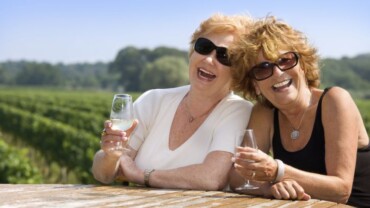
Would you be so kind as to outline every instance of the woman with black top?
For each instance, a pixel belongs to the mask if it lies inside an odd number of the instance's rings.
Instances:
[[[243,91],[244,97],[257,100],[252,113],[248,127],[254,130],[260,152],[255,152],[250,148],[237,147],[238,154],[232,159],[235,163],[230,175],[230,185],[232,189],[243,183],[245,178],[260,184],[260,188],[246,193],[281,199],[295,199],[306,200],[312,198],[320,199],[342,203],[360,207],[370,207],[370,157],[369,138],[359,111],[351,96],[344,88],[334,87],[323,90],[319,89],[319,76],[318,57],[316,49],[309,44],[303,34],[285,23],[273,17],[268,17],[257,22],[255,29],[232,46],[230,50],[233,66],[232,73],[235,91]]]

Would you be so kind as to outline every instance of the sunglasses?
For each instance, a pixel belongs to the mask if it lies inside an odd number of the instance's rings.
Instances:
[[[194,48],[194,50],[198,53],[202,55],[207,55],[211,53],[215,48],[216,52],[216,58],[218,61],[220,63],[226,66],[231,66],[227,53],[227,48],[223,47],[219,47],[214,44],[213,42],[208,39],[204,38],[198,38],[195,43]]]
[[[251,68],[249,75],[256,80],[259,81],[265,80],[273,75],[274,67],[277,66],[281,71],[285,71],[291,69],[295,66],[297,65],[299,58],[298,54],[295,52],[288,52],[281,55],[280,56],[277,61],[273,63],[271,62],[263,62],[258,64]]]

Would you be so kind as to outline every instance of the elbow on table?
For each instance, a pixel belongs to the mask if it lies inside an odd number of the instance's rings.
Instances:
[[[113,179],[110,177],[104,176],[100,174],[94,173],[93,171],[93,177],[98,181],[101,183],[105,184],[109,184],[113,182]]]
[[[340,188],[337,194],[337,200],[335,200],[336,202],[346,204],[351,194],[352,190],[352,185],[343,185],[342,188]]]
[[[225,181],[223,181],[215,179],[213,181],[212,179],[208,181],[205,186],[206,186],[205,190],[210,191],[219,191],[224,189],[227,184],[227,182]]]

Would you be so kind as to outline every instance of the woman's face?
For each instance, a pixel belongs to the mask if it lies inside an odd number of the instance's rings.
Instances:
[[[306,81],[305,74],[299,63],[299,58],[297,58],[297,64],[293,67],[287,70],[282,71],[275,65],[273,68],[273,72],[271,76],[263,80],[258,81],[254,80],[255,87],[257,94],[261,93],[265,97],[275,106],[279,108],[281,107],[288,106],[288,107],[293,103],[303,101],[301,102],[305,102],[304,93],[303,93],[308,87]],[[281,51],[281,57],[277,60],[268,60],[264,57],[262,52],[259,52],[257,64],[264,62],[277,63],[281,63],[282,68],[284,68],[284,61],[286,57],[287,51]],[[289,58],[295,56],[288,56]]]
[[[230,89],[231,79],[230,67],[223,64],[216,58],[216,50],[212,50],[210,53],[203,55],[195,50],[191,55],[189,61],[189,77],[192,88],[203,91],[207,91],[208,94],[221,93],[228,93]],[[231,34],[211,34],[200,37],[210,40],[216,47],[223,47],[227,48],[234,40],[234,36]]]

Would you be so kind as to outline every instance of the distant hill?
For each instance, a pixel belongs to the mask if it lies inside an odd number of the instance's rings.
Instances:
[[[124,49],[116,56],[120,58],[110,63],[101,63],[57,64],[53,65],[48,63],[38,63],[30,61],[16,61],[0,62],[0,86],[22,86],[32,84],[32,86],[56,86],[62,88],[108,88],[112,89],[122,85],[123,81],[119,81],[119,72],[121,73],[123,69],[130,70],[131,73],[136,72],[135,77],[140,77],[144,65],[147,66],[153,60],[170,54],[178,56],[187,60],[187,52],[171,48],[157,48],[153,50],[139,49],[132,47]],[[360,54],[352,58],[346,57],[338,59],[329,58],[323,59],[320,64],[321,68],[321,88],[329,86],[340,86],[350,91],[353,97],[370,99],[370,53],[365,54]],[[118,65],[116,72],[108,69]],[[126,76],[129,73],[122,73]],[[141,83],[134,83],[139,86]],[[120,62],[119,60],[125,60]]]
[[[366,54],[362,54],[352,58],[344,57],[340,59],[323,59],[321,65],[321,74],[322,88],[328,86],[340,86],[347,89],[352,92],[355,97],[359,97],[366,98],[370,99],[370,53]]]

